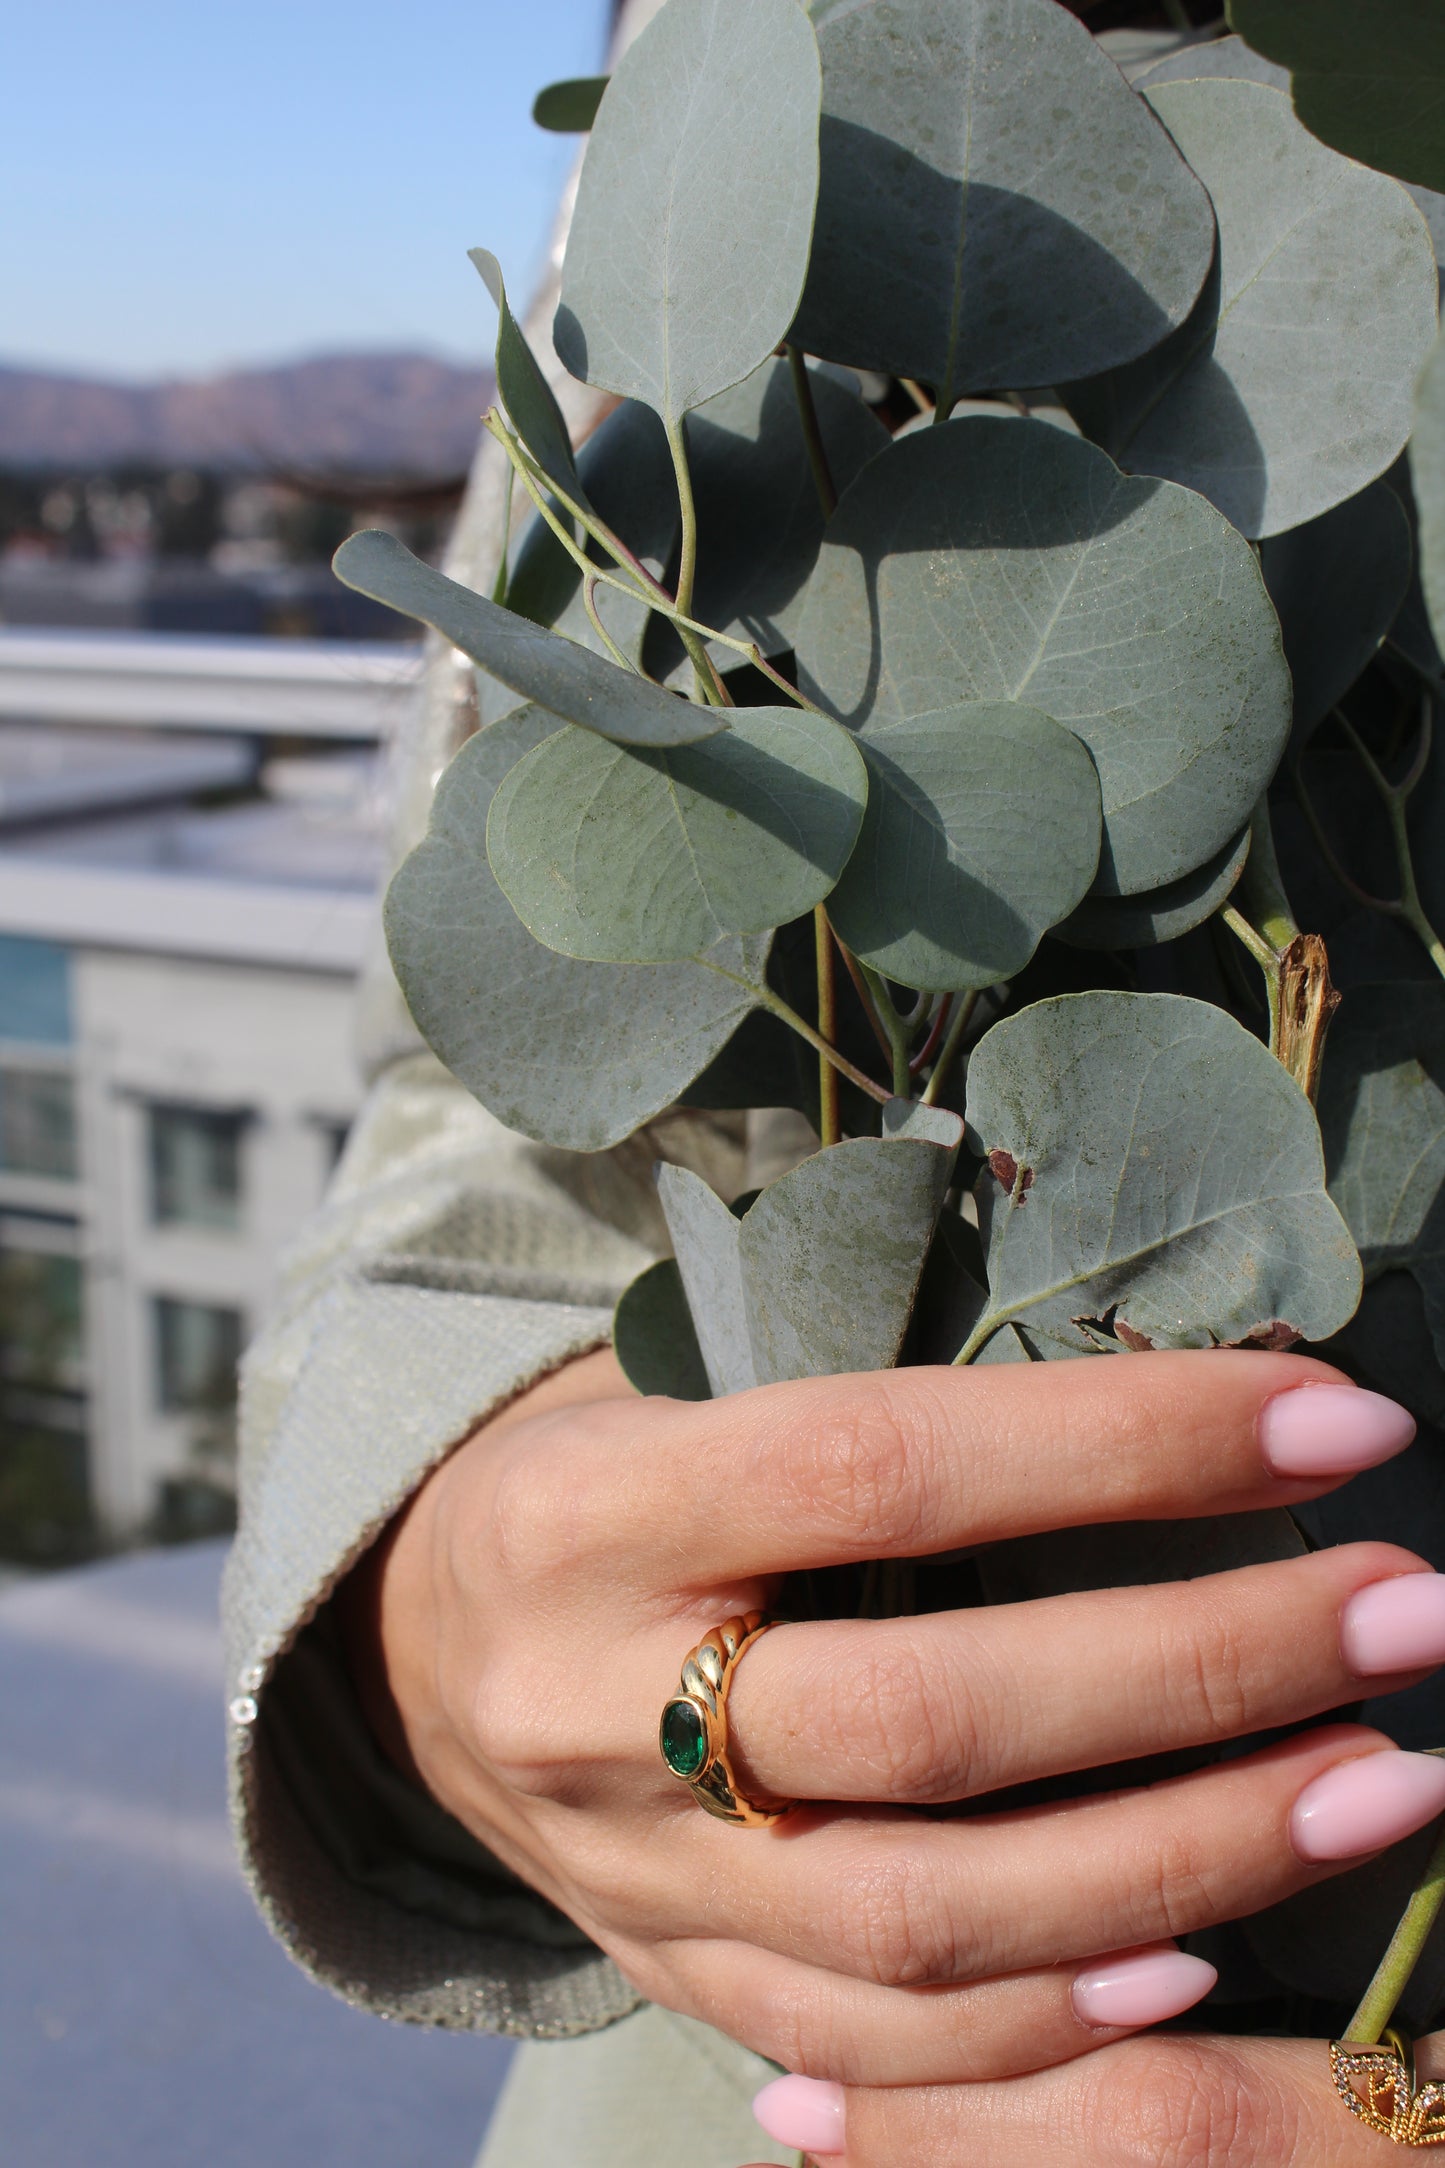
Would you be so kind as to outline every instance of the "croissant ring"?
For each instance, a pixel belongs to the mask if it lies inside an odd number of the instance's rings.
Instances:
[[[672,1775],[688,1785],[699,1805],[711,1814],[737,1827],[760,1827],[775,1823],[790,1811],[796,1802],[753,1800],[739,1790],[729,1759],[728,1694],[732,1676],[744,1652],[776,1622],[757,1611],[728,1619],[703,1637],[683,1663],[679,1690],[665,1703],[658,1736],[662,1758]]]

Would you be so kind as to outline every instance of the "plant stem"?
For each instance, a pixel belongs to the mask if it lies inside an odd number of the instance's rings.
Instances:
[[[830,520],[837,507],[838,494],[832,477],[805,358],[800,348],[790,344],[786,349],[808,459],[825,521]]]
[[[874,1003],[873,997],[865,980],[859,961],[834,930],[834,937],[848,973],[866,1017],[885,1059],[892,1065],[892,1048]]]
[[[1283,951],[1300,932],[1283,885],[1272,829],[1267,799],[1262,797],[1256,806],[1250,822],[1250,846],[1237,891],[1245,913],[1275,951]]]
[[[790,683],[764,656],[756,643],[752,643],[747,651],[750,660],[757,669],[784,692],[794,704],[812,713],[821,714],[826,712]]]
[[[490,599],[499,606],[504,604],[509,578],[509,556],[511,523],[515,476],[515,469],[509,461],[504,491],[499,560]]]
[[[1349,2042],[1372,2045],[1379,2042],[1402,1997],[1445,1902],[1445,1824],[1441,1825],[1426,1867],[1375,1974],[1343,2037]]]
[[[942,997],[929,1030],[922,1045],[910,1060],[910,1073],[915,1077],[919,1075],[932,1057],[942,1038],[953,1005],[954,995],[948,992]]]
[[[634,674],[641,674],[615,643],[602,621],[596,603],[597,576],[593,574],[585,577],[583,583],[583,601],[590,622],[609,655],[621,667]]]
[[[1425,911],[1420,897],[1408,829],[1408,803],[1428,764],[1433,740],[1434,704],[1429,692],[1422,695],[1419,742],[1407,773],[1398,784],[1391,784],[1342,710],[1337,707],[1333,712],[1386,807],[1401,887],[1393,912],[1409,925],[1426,950],[1440,975],[1445,978],[1445,947]]]
[[[879,1104],[886,1105],[894,1094],[876,1082],[832,1046],[787,1003],[769,987],[746,978],[705,956],[700,956],[694,961],[746,991],[758,1005],[766,1009],[793,1030],[838,1071]]]
[[[932,1074],[921,1096],[924,1104],[935,1105],[955,1061],[980,996],[979,990],[975,989],[967,992],[955,1006],[949,1027]]]
[[[882,975],[860,960],[859,968],[872,996],[876,1011],[886,1033],[891,1064],[894,1096],[909,1097],[911,1083],[907,1026],[896,1010]]]
[[[1232,902],[1224,906],[1221,915],[1225,923],[1258,964],[1264,977],[1269,1023],[1269,1051],[1278,1056],[1280,1027],[1280,955],[1273,945],[1259,932]]]
[[[918,382],[912,378],[905,377],[897,379],[903,389],[913,401],[919,413],[929,413],[935,410],[935,403],[931,400]]]
[[[819,1031],[830,1046],[837,1042],[836,970],[832,934],[824,906],[815,907],[814,915]],[[825,1147],[840,1141],[840,1123],[838,1073],[828,1058],[819,1054],[820,1139]]]
[[[681,515],[681,551],[675,594],[676,607],[684,615],[690,615],[695,577],[697,548],[697,530],[696,509],[681,418],[668,422],[666,433],[675,473]]]

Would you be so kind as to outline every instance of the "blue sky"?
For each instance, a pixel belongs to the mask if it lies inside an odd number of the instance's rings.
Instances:
[[[480,242],[501,256],[511,287],[523,293],[539,264],[546,226],[573,152],[572,141],[539,132],[528,117],[532,95],[546,80],[598,70],[605,38],[605,0],[129,0],[33,0],[10,11],[4,42],[7,92],[0,150],[0,358],[138,379],[352,348],[415,347],[470,359],[489,350],[495,316],[464,250]]]

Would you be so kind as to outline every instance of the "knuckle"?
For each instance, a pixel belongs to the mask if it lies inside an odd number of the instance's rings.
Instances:
[[[1217,1864],[1211,1857],[1205,1844],[1186,1829],[1172,1828],[1156,1834],[1149,1869],[1137,1885],[1146,1893],[1145,1909],[1156,1930],[1170,1936],[1188,1933],[1213,1922],[1218,1915],[1220,1892],[1216,1885]]]
[[[970,1685],[960,1675],[943,1678],[904,1626],[886,1625],[863,1657],[836,1675],[834,1722],[848,1745],[850,1759],[878,1783],[881,1795],[899,1803],[931,1804],[961,1796],[975,1772],[979,1731]]]
[[[506,1458],[495,1479],[488,1533],[492,1567],[504,1578],[525,1589],[552,1582],[554,1576],[574,1562],[585,1538],[585,1506],[566,1449],[535,1440]]]
[[[565,1761],[550,1712],[536,1692],[536,1679],[526,1666],[503,1659],[484,1666],[471,1691],[468,1725],[477,1757],[514,1792],[544,1797],[555,1789],[558,1771]]]
[[[1169,1658],[1165,1672],[1172,1689],[1192,1696],[1204,1735],[1227,1738],[1250,1730],[1254,1719],[1253,1665],[1232,1620],[1219,1609],[1207,1616],[1186,1644],[1189,1672]]]
[[[804,1428],[789,1452],[783,1479],[812,1520],[835,1526],[844,1555],[874,1556],[880,1544],[903,1547],[924,1537],[928,1524],[927,1501],[932,1460],[930,1425],[916,1421],[889,1373],[855,1379],[846,1402],[830,1402],[826,1413]]]
[[[1228,2048],[1185,2040],[1151,2040],[1148,2083],[1135,2082],[1105,2057],[1102,2068],[1087,2059],[1082,2072],[1081,2124],[1093,2142],[1089,2157],[1106,2158],[1121,2168],[1235,2168],[1241,2162],[1283,2160],[1291,2157],[1291,2118],[1277,2089],[1259,2081]]]
[[[845,1905],[837,1926],[838,1939],[863,1977],[883,1986],[904,1988],[951,1981],[959,1975],[960,1955],[956,1935],[932,1882],[911,1854],[902,1853],[860,1864],[860,1872],[841,1878],[840,1894]]]

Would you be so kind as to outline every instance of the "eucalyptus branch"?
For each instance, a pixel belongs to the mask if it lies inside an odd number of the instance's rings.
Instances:
[[[932,1105],[937,1103],[943,1087],[954,1065],[980,996],[979,990],[975,989],[967,992],[954,1008],[952,1018],[935,1066],[921,1097],[924,1104]]]
[[[708,956],[699,956],[695,962],[746,991],[760,1005],[793,1030],[841,1074],[881,1105],[886,1105],[894,1094],[875,1081],[832,1046],[787,1003],[769,987],[731,971]]]
[[[786,349],[808,459],[825,521],[830,519],[837,508],[838,494],[831,472],[805,357],[801,349],[789,343]]]
[[[819,1031],[830,1045],[836,1044],[837,1032],[836,968],[832,933],[824,906],[820,903],[814,910],[814,919]],[[820,1138],[824,1146],[838,1143],[841,1134],[837,1070],[826,1055],[819,1055]]]
[[[910,1073],[915,1077],[921,1073],[933,1056],[943,1036],[955,997],[951,992],[941,998],[924,1042],[912,1057],[910,1063]]]
[[[1349,2042],[1372,2045],[1379,2042],[1408,1985],[1445,1902],[1445,1824],[1441,1825],[1427,1865],[1375,1974],[1343,2037]]]
[[[908,1096],[910,1089],[908,1027],[894,1005],[882,975],[860,960],[859,968],[872,996],[876,1011],[887,1037],[895,1096]]]
[[[1250,922],[1232,901],[1224,906],[1221,915],[1225,924],[1257,962],[1264,978],[1269,1024],[1269,1046],[1271,1053],[1278,1055],[1280,1030],[1280,953]]]
[[[585,610],[594,629],[609,655],[621,667],[638,675],[642,674],[617,645],[603,623],[596,604],[597,575],[593,573],[584,577],[582,593]]]
[[[748,658],[757,669],[787,695],[793,703],[812,713],[821,714],[826,712],[794,686],[764,657],[759,646],[755,642],[749,644],[746,650]]]
[[[1333,713],[1383,802],[1388,816],[1401,891],[1400,897],[1385,907],[1410,927],[1430,957],[1438,972],[1445,978],[1445,946],[1424,908],[1419,891],[1408,825],[1408,803],[1428,764],[1433,739],[1434,703],[1429,691],[1422,694],[1419,742],[1409,768],[1399,783],[1391,783],[1346,715],[1337,707]]]
[[[892,1063],[892,1047],[858,960],[833,929],[834,937],[848,974],[874,1036],[886,1061]]]
[[[511,524],[515,477],[515,469],[509,461],[504,487],[499,556],[490,599],[499,606],[504,605],[509,581],[509,559]]]

